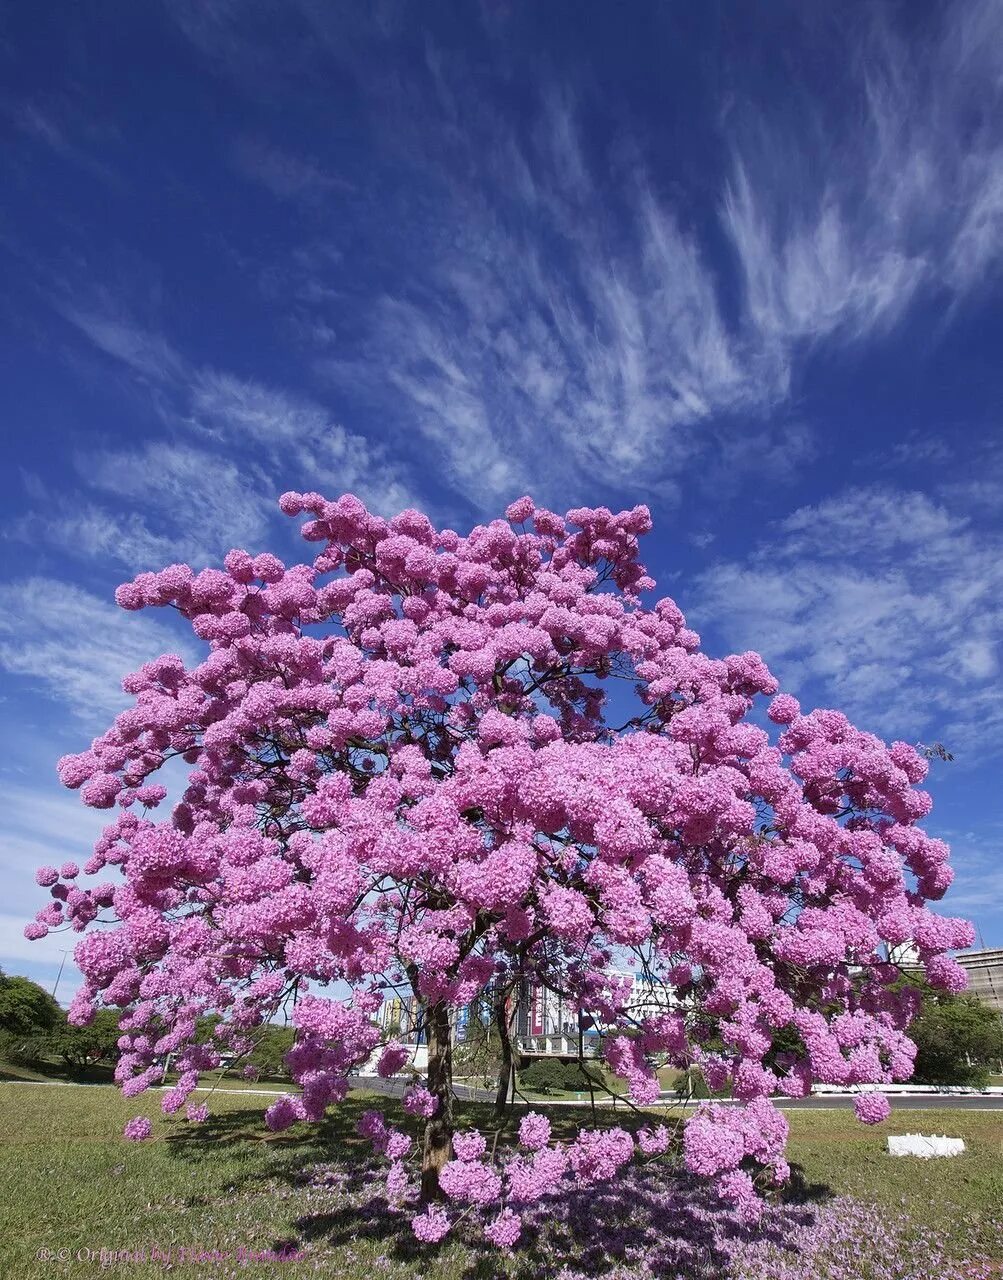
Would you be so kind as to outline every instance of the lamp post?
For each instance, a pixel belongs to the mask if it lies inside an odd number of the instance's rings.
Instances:
[[[64,968],[66,955],[71,953],[67,950],[62,950],[61,953],[62,957],[55,981],[53,986],[52,993],[53,998],[55,998],[61,976]]]

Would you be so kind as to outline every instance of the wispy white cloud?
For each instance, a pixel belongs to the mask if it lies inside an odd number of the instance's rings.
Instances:
[[[265,188],[279,199],[314,201],[338,189],[345,190],[351,186],[345,180],[328,172],[314,160],[305,156],[293,154],[260,138],[248,136],[238,139],[233,148],[232,163],[240,174]]]
[[[159,568],[178,559],[200,566],[217,562],[231,546],[259,546],[267,536],[269,521],[275,516],[277,490],[266,469],[238,451],[243,460],[238,466],[232,449],[216,451],[178,439],[168,438],[116,449],[93,447],[72,457],[83,491],[68,502],[65,491],[58,493],[36,474],[25,475],[23,484],[33,507],[10,523],[4,535],[19,542],[52,547],[69,556],[94,565],[117,565],[132,572]]]
[[[1003,699],[998,678],[1003,629],[1003,544],[924,494],[885,488],[850,489],[829,500],[796,510],[743,559],[718,562],[699,579],[692,614],[696,625],[715,625],[732,645],[759,647],[787,688],[844,708],[869,727],[897,736],[943,740],[958,753],[1003,741]]]
[[[113,563],[134,569],[166,564],[178,553],[177,538],[152,531],[146,515],[136,511],[115,510],[80,496],[67,508],[64,496],[60,497],[35,474],[24,477],[25,489],[34,506],[29,512],[10,521],[4,536],[21,543],[48,546],[93,563]]]
[[[174,552],[204,562],[216,559],[232,545],[254,545],[264,538],[277,495],[269,491],[266,470],[247,458],[239,464],[232,458],[183,442],[156,441],[131,449],[101,451],[87,458],[80,470],[88,485],[116,497],[118,506],[134,503],[172,532],[169,537],[157,537],[153,545],[169,544]],[[128,550],[135,554],[149,554],[152,548],[140,537]]]
[[[318,367],[341,387],[366,390],[403,432],[416,424],[455,488],[477,507],[487,509],[529,485],[544,498],[588,493],[599,486],[670,493],[683,464],[713,452],[723,420],[742,411],[756,417],[782,394],[777,378],[724,316],[717,279],[701,244],[653,189],[643,165],[635,158],[625,161],[615,205],[583,150],[573,104],[563,96],[550,97],[532,139],[519,142],[498,119],[472,120],[469,131],[454,130],[457,148],[435,216],[453,230],[447,237],[430,229],[419,262],[409,266],[410,286],[379,298],[369,311],[368,337],[355,349],[320,362]],[[483,159],[480,184],[466,182],[476,151]],[[761,429],[747,424],[743,430],[750,442]]]
[[[882,9],[873,9],[842,50],[851,73],[835,107],[819,94],[794,117],[768,119],[760,110],[729,115],[731,173],[724,192],[721,216],[740,265],[748,321],[765,349],[775,348],[785,360],[793,343],[833,337],[855,340],[892,327],[922,292],[943,294],[954,303],[982,285],[1003,263],[1003,142],[997,125],[1003,101],[1003,54],[999,37],[1000,10],[997,0],[974,0],[944,7],[911,25],[908,40],[896,32]]]
[[[106,720],[129,701],[121,689],[121,677],[162,652],[184,652],[171,628],[145,614],[123,614],[114,604],[70,583],[42,577],[0,584],[0,667],[66,705],[77,717],[91,725]]]
[[[135,374],[154,383],[167,384],[183,376],[186,361],[161,334],[149,330],[122,313],[115,301],[106,295],[95,299],[95,306],[83,306],[61,299],[54,300],[55,309],[99,350],[128,367]]]
[[[486,52],[477,64],[427,38],[423,64],[410,45],[401,65],[403,16],[355,14],[298,0],[295,22],[275,24],[277,9],[215,2],[171,5],[171,15],[199,50],[246,88],[338,71],[352,77],[370,150],[364,180],[336,172],[329,157],[279,135],[242,134],[231,141],[230,163],[280,198],[309,203],[308,228],[257,271],[268,300],[286,308],[285,328],[344,403],[362,407],[408,455],[434,459],[437,484],[484,513],[525,488],[556,503],[621,492],[670,500],[683,484],[702,484],[718,496],[751,468],[773,480],[790,480],[814,452],[815,441],[795,397],[805,346],[842,346],[886,334],[922,299],[938,291],[949,304],[965,298],[1000,263],[1003,151],[996,127],[1002,87],[996,0],[972,0],[911,22],[906,40],[883,9],[834,31],[838,93],[764,96],[737,72],[699,199],[692,205],[652,162],[653,147],[634,143],[627,115],[602,137],[580,134],[592,104],[587,78],[572,91],[549,71],[528,111],[512,112],[502,24],[484,16]],[[412,486],[353,423],[329,425],[326,450],[317,452],[316,416],[333,417],[312,398],[289,412],[290,394],[182,362],[169,343],[102,312],[76,307],[65,313],[93,342],[144,378],[189,388],[181,413],[251,431],[267,403],[302,432],[320,475],[370,476],[376,506],[391,505]],[[337,186],[338,205],[321,233],[316,220]],[[345,243],[375,256],[358,270]],[[365,234],[375,215],[385,226],[379,239]]]
[[[154,568],[173,558],[214,563],[233,545],[260,546],[276,513],[277,496],[286,488],[318,489],[335,494],[353,490],[376,510],[389,513],[420,502],[404,466],[390,459],[379,443],[347,430],[315,399],[190,362],[162,335],[141,325],[105,291],[98,291],[93,306],[78,306],[59,299],[57,308],[88,342],[148,388],[152,407],[161,425],[160,438],[113,449],[94,446],[74,459],[84,492],[73,504],[57,501],[40,478],[28,476],[26,486],[35,508],[12,524],[9,536],[48,543],[80,558],[113,560],[132,569]],[[100,495],[114,496],[114,503],[103,503]]]
[[[838,31],[839,92],[809,95],[803,111],[788,94],[764,98],[739,77],[706,169],[709,205],[689,205],[631,136],[627,116],[599,142],[580,133],[590,105],[587,80],[573,92],[550,74],[530,111],[513,113],[501,90],[505,58],[494,23],[484,21],[499,58],[474,65],[428,39],[425,57],[397,68],[399,21],[364,19],[300,0],[296,22],[278,31],[272,71],[277,78],[386,57],[368,78],[354,71],[372,148],[365,191],[345,183],[347,199],[320,235],[316,223],[258,270],[263,292],[287,309],[285,332],[303,343],[319,374],[408,456],[434,460],[436,483],[484,513],[526,488],[556,503],[619,492],[669,499],[686,483],[722,493],[751,469],[772,480],[791,480],[815,451],[815,440],[795,395],[805,346],[873,340],[897,325],[919,299],[937,293],[957,304],[999,264],[1003,151],[994,124],[1003,86],[992,0],[973,0],[911,24],[907,42],[880,13]],[[349,487],[369,481],[375,506],[393,506],[413,486],[374,443],[316,401],[184,361],[168,341],[117,318],[115,310],[73,306],[63,312],[97,346],[149,381],[172,388],[182,417],[259,443],[283,439],[285,459]],[[174,7],[174,17],[198,48],[250,85],[259,71],[273,12],[266,4],[250,22],[241,7],[221,1]],[[313,199],[345,181],[327,159],[257,134],[233,139],[231,163],[282,198]],[[333,227],[353,229],[350,243],[378,256],[358,270]],[[364,233],[376,209],[387,230],[371,242]]]
[[[905,252],[895,236],[873,226],[869,209],[856,226],[851,226],[841,207],[839,182],[830,180],[821,191],[808,188],[807,208],[799,208],[787,187],[806,190],[790,172],[780,187],[762,185],[761,174],[776,172],[767,164],[771,147],[783,145],[778,137],[763,143],[767,157],[734,156],[732,175],[724,193],[721,212],[740,265],[748,323],[763,351],[771,352],[779,367],[789,369],[794,344],[833,336],[857,338],[891,326],[907,308],[927,271],[924,261]],[[779,385],[788,385],[788,372]]]
[[[283,476],[295,487],[333,492],[355,491],[377,510],[389,514],[417,500],[401,465],[390,462],[380,445],[342,427],[325,407],[309,396],[293,394],[214,370],[202,370],[193,377],[190,388],[190,411],[193,421],[225,442],[254,448],[255,456],[262,457],[265,477]]]
[[[111,185],[122,186],[121,178],[106,160],[97,158],[99,152],[107,153],[109,141],[117,136],[117,130],[106,122],[96,120],[77,103],[64,96],[55,96],[43,101],[28,99],[17,102],[0,102],[0,114],[7,117],[20,134],[72,164]]]
[[[505,113],[473,92],[474,79],[455,54],[429,50],[430,90],[412,81],[401,88],[388,125],[422,174],[437,173],[428,220],[417,214],[414,236],[420,248],[398,292],[365,302],[369,341],[320,362],[338,385],[364,386],[402,431],[417,426],[459,492],[484,509],[532,482],[536,493],[589,494],[612,487],[669,497],[683,473],[700,483],[726,451],[732,476],[751,467],[777,478],[791,477],[814,449],[809,425],[790,422],[805,347],[825,342],[836,348],[888,334],[920,299],[940,295],[956,305],[1003,261],[999,218],[1003,188],[1003,152],[988,104],[1001,105],[1003,59],[972,33],[988,23],[989,0],[970,5],[949,7],[937,26],[918,24],[908,45],[876,21],[853,27],[843,51],[851,110],[791,112],[769,115],[757,100],[740,96],[721,124],[726,165],[713,229],[682,209],[676,190],[659,185],[645,156],[622,136],[603,156],[583,145],[578,122],[588,102],[554,88],[545,92],[535,128],[519,132]],[[338,274],[321,266],[309,275],[315,288]],[[731,259],[708,250],[722,234]]]

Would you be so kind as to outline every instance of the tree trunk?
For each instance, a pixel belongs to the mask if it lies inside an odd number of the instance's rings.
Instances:
[[[438,1107],[434,1115],[427,1119],[425,1126],[421,1178],[421,1204],[440,1198],[439,1171],[452,1158],[453,1114],[452,1070],[452,1043],[447,1004],[440,1002],[426,1008],[426,1019],[428,1054],[427,1088],[438,1100]]]
[[[500,1053],[499,1076],[494,1110],[496,1118],[501,1119],[505,1114],[508,1107],[514,1066],[511,1037],[506,1005],[506,998],[504,994],[496,1000],[494,1008],[494,1019],[500,1042]]]

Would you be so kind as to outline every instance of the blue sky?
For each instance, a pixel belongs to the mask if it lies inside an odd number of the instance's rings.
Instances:
[[[156,653],[188,644],[164,617],[115,610],[113,586],[136,571],[180,559],[216,563],[233,544],[294,556],[297,541],[273,501],[286,488],[355,491],[384,512],[417,503],[438,521],[465,528],[527,491],[550,506],[650,504],[656,522],[646,559],[714,652],[758,647],[805,705],[837,705],[885,736],[948,744],[956,761],[934,766],[932,831],[953,842],[959,876],[944,909],[974,916],[988,944],[1003,945],[1003,695],[1000,684],[1003,412],[1003,8],[998,0],[882,5],[568,4],[337,5],[324,0],[177,0],[89,9],[63,2],[8,7],[1,21],[0,406],[5,446],[0,638],[4,730],[0,966],[52,980],[63,938],[27,945],[19,930],[42,898],[31,882],[33,866],[83,852],[102,820],[54,783],[54,759],[84,746],[120,704],[119,675]]]

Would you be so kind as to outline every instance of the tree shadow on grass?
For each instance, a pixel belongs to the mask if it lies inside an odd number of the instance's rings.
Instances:
[[[824,1203],[834,1198],[835,1194],[828,1184],[817,1182],[810,1182],[806,1179],[804,1167],[795,1161],[790,1164],[791,1171],[790,1178],[784,1189],[782,1200],[787,1205],[800,1205]]]
[[[305,1163],[329,1160],[337,1154],[355,1160],[370,1152],[370,1144],[357,1133],[357,1126],[362,1113],[372,1104],[349,1099],[330,1110],[322,1122],[315,1124],[298,1124],[284,1131],[272,1132],[265,1126],[261,1106],[236,1107],[210,1114],[207,1120],[199,1124],[180,1123],[167,1139],[168,1150],[176,1158],[199,1163],[214,1158],[221,1149],[226,1150],[229,1157],[247,1164],[249,1176],[253,1177],[255,1168],[267,1162],[268,1177],[294,1183]],[[411,1120],[411,1130],[417,1130]]]
[[[824,1184],[807,1181],[802,1167],[795,1164],[782,1200],[769,1206],[759,1222],[748,1224],[706,1184],[660,1166],[629,1169],[613,1180],[524,1208],[524,1230],[517,1253],[504,1259],[469,1220],[447,1237],[439,1251],[460,1243],[469,1251],[454,1270],[466,1280],[489,1280],[502,1274],[520,1280],[561,1275],[567,1279],[639,1276],[714,1280],[727,1273],[736,1252],[755,1243],[795,1253],[797,1235],[812,1224],[818,1207],[833,1195]],[[264,1129],[260,1107],[243,1107],[215,1114],[204,1124],[183,1126],[167,1140],[172,1156],[205,1165],[207,1172],[222,1147],[230,1151],[227,1186],[237,1192],[284,1185],[291,1189],[292,1237],[271,1247],[322,1244],[333,1251],[366,1242],[377,1256],[424,1271],[434,1268],[437,1249],[417,1242],[409,1225],[415,1203],[391,1210],[381,1192],[385,1167],[355,1130],[362,1112],[374,1106],[386,1111],[388,1119],[417,1137],[417,1123],[390,1099],[351,1097],[332,1110],[322,1123],[273,1134]],[[460,1120],[489,1127],[490,1109],[465,1103]],[[562,1137],[577,1126],[562,1117]],[[577,1123],[591,1120],[586,1109]],[[232,1163],[235,1156],[241,1166],[235,1174]]]
[[[815,1221],[814,1207],[805,1202],[771,1206],[757,1223],[746,1223],[706,1185],[666,1170],[630,1170],[614,1182],[578,1189],[523,1209],[524,1228],[517,1253],[506,1261],[504,1272],[515,1280],[535,1280],[539,1277],[596,1278],[615,1275],[620,1280],[632,1275],[714,1280],[727,1273],[737,1251],[750,1244],[775,1246],[778,1250],[795,1252],[797,1234]],[[335,1250],[365,1241],[393,1262],[418,1264],[425,1270],[435,1253],[415,1240],[408,1221],[417,1207],[411,1204],[394,1213],[373,1189],[372,1181],[329,1166],[323,1170],[303,1171],[305,1186],[325,1185],[338,1193],[335,1207],[303,1214],[293,1224],[302,1242],[321,1242]],[[457,1237],[470,1253],[461,1265],[463,1280],[487,1280],[500,1274],[500,1256],[477,1229],[465,1225],[448,1237],[444,1248]],[[810,1187],[812,1197],[821,1197],[823,1188]]]
[[[56,1081],[70,1083],[108,1084],[113,1082],[114,1066],[98,1062],[81,1068],[69,1065],[61,1061],[45,1059],[27,1059],[22,1062],[0,1063],[0,1082],[37,1082]]]

